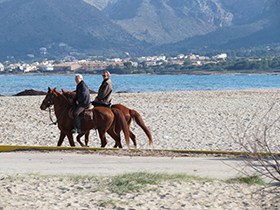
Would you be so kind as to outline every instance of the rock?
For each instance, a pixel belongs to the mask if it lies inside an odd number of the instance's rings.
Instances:
[[[115,93],[130,93],[127,91],[118,91]]]
[[[96,94],[97,92],[93,90],[90,89],[89,92],[90,90],[90,94]]]
[[[40,95],[46,95],[46,92],[34,90],[32,89],[27,89],[14,95],[12,96],[25,96]]]

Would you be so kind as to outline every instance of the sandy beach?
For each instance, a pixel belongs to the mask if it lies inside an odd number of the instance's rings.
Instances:
[[[159,149],[211,150],[240,151],[242,148],[238,142],[245,133],[247,138],[255,138],[252,136],[263,135],[263,126],[271,126],[268,135],[273,149],[279,151],[278,135],[280,122],[278,122],[280,106],[280,90],[222,91],[196,91],[174,92],[132,93],[117,93],[113,94],[113,103],[120,103],[139,112],[147,125],[151,131],[154,142],[154,148]],[[48,111],[43,111],[39,108],[44,96],[24,96],[20,97],[0,97],[0,112],[1,116],[0,125],[0,144],[17,145],[33,145],[54,146],[58,143],[59,131],[56,125],[50,125],[51,122]],[[138,148],[149,148],[148,140],[141,128],[134,123],[131,127],[137,137]],[[91,133],[89,146],[94,147],[100,147],[100,141],[98,136],[94,130]],[[105,147],[113,147],[114,141],[108,135],[108,145]],[[69,146],[69,142],[66,138],[62,146]],[[56,120],[53,111],[52,118]]]
[[[151,131],[156,149],[212,150],[233,151],[241,151],[245,149],[239,144],[245,139],[250,142],[265,137],[269,140],[270,148],[276,152],[280,152],[279,139],[279,131],[280,89],[273,90],[215,91],[188,91],[141,93],[113,93],[113,103],[120,103],[130,108],[138,111]],[[279,205],[279,196],[267,192],[267,189],[262,186],[251,186],[243,184],[227,184],[220,180],[210,181],[165,181],[157,185],[151,185],[147,191],[142,190],[121,195],[110,192],[106,187],[101,190],[100,185],[110,182],[110,177],[75,178],[66,176],[48,176],[24,174],[8,175],[4,173],[0,175],[0,183],[2,190],[0,201],[0,209],[55,209],[277,209]],[[58,127],[51,124],[48,111],[43,111],[39,108],[44,96],[24,96],[20,97],[0,97],[0,145],[29,145],[56,146],[59,135]],[[131,127],[137,137],[138,148],[149,149],[148,140],[144,133],[134,122]],[[100,141],[95,131],[91,131],[89,147],[100,147]],[[113,147],[114,141],[108,136],[108,148]],[[69,146],[69,142],[65,138],[63,146]],[[55,119],[53,112],[51,117]]]
[[[21,209],[25,210],[32,209],[96,209],[149,209],[153,210],[160,209],[174,209],[178,210],[183,209],[216,209],[220,210],[229,209],[248,209],[255,210],[272,209],[274,210],[279,209],[279,201],[275,195],[271,195],[270,189],[266,189],[256,186],[249,186],[245,184],[226,184],[219,181],[164,181],[159,184],[149,184],[146,188],[135,192],[121,193],[112,192],[110,188],[112,180],[112,177],[83,177],[59,176],[46,176],[30,175],[28,176],[0,177],[1,193],[0,204],[3,209]]]

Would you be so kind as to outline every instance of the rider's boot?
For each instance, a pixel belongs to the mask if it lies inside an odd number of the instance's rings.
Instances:
[[[76,133],[76,131],[79,135],[81,132],[81,124],[80,117],[78,116],[76,116],[74,120],[75,124],[75,127],[72,131],[72,133]]]

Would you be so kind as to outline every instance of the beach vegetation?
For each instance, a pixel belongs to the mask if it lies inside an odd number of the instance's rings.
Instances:
[[[108,187],[110,191],[118,194],[122,194],[127,193],[133,191],[145,190],[148,186],[155,185],[159,184],[160,182],[167,181],[194,181],[192,180],[201,181],[209,181],[212,179],[198,177],[180,173],[176,174],[158,173],[136,172],[132,173],[129,173],[112,177],[112,178],[108,184]]]
[[[250,185],[264,185],[266,184],[264,180],[259,176],[258,175],[255,175],[251,176],[244,176],[232,178],[227,180],[226,183],[244,183]]]

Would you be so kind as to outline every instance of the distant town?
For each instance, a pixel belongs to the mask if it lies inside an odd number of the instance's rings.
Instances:
[[[156,74],[187,74],[226,73],[236,72],[245,73],[255,72],[253,73],[272,72],[276,73],[280,71],[280,57],[256,58],[241,58],[229,59],[227,53],[221,53],[210,57],[196,54],[181,54],[171,57],[163,55],[132,58],[129,56],[126,58],[115,58],[93,57],[88,59],[78,60],[71,57],[66,58],[60,61],[54,60],[46,60],[39,62],[28,63],[20,62],[13,63],[9,61],[0,63],[0,74],[28,74],[37,73],[44,74],[61,73],[61,74],[77,72],[91,74],[97,74],[104,70],[108,70],[116,74],[139,74],[143,73]]]

